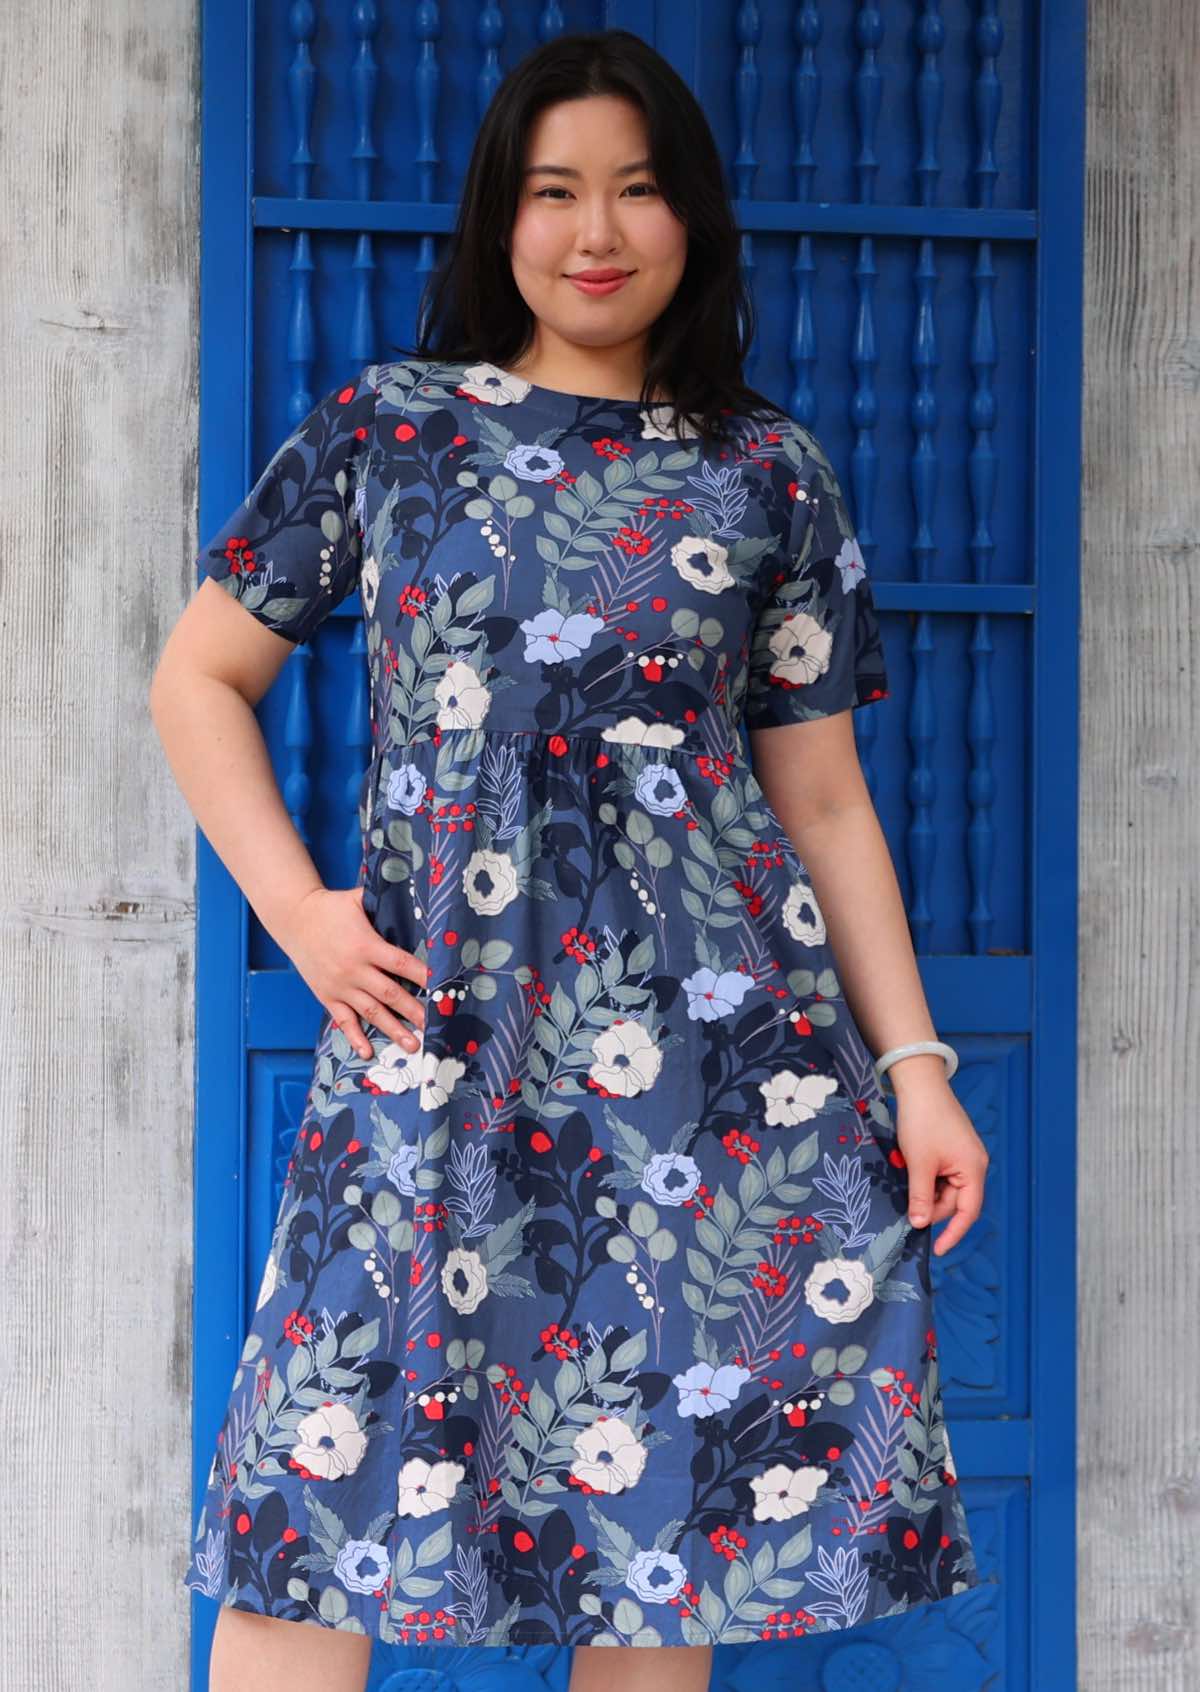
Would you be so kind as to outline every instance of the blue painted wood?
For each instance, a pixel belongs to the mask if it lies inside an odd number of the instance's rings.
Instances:
[[[196,926],[196,984],[195,1150],[193,1154],[193,1393],[191,1397],[191,1493],[200,1500],[242,1343],[247,1259],[241,1209],[247,1165],[245,1067],[236,1059],[248,1049],[245,1022],[245,903],[202,832],[196,830],[196,907],[204,914]],[[200,217],[200,529],[219,523],[245,493],[249,305],[252,264],[249,133],[245,125],[228,123],[228,111],[250,110],[249,26],[240,6],[222,5],[204,9],[201,24],[201,143],[203,166]],[[215,1616],[212,1605],[192,1596],[190,1650],[191,1686],[204,1688]]]
[[[1077,950],[1075,940],[1078,774],[1074,728],[1079,714],[1079,500],[1066,492],[1079,487],[1082,427],[1081,332],[1085,110],[1086,0],[1056,0],[1039,15],[1039,147],[1036,159],[1036,193],[1048,216],[1037,251],[1036,346],[1038,369],[1031,440],[1036,446],[1037,486],[1031,538],[1042,603],[1033,628],[1032,682],[1037,702],[1028,754],[1035,847],[1029,948],[1037,964],[1030,1108],[1040,1131],[1033,1137],[1030,1182],[1038,1201],[1029,1240],[1039,1279],[1031,1343],[1036,1415],[1029,1525],[1032,1545],[1062,1547],[1062,1563],[1034,1596],[1029,1609],[1032,1685],[1072,1685],[1076,1680],[1074,1562],[1076,1384],[1074,1298],[1077,1244],[1074,1200],[1053,1199],[1054,1182],[1076,1169]]]
[[[962,238],[985,235],[994,240],[1031,243],[1038,238],[1039,220],[1034,210],[999,210],[986,214],[968,207],[940,207],[933,211],[916,205],[859,207],[852,204],[815,204],[801,207],[796,201],[741,201],[733,197],[740,227],[749,231],[827,234],[860,234],[869,231],[877,236],[929,235]],[[416,199],[373,203],[369,227],[382,232],[407,233],[420,228],[443,234],[454,227],[454,205],[441,203],[426,206]],[[330,198],[302,209],[306,226],[313,231],[355,230],[362,223],[362,209],[354,200]],[[291,198],[273,195],[255,196],[253,218],[256,229],[289,229],[301,213]]]
[[[247,1304],[244,1200],[247,1125],[245,1051],[246,910],[244,900],[202,832],[196,831],[196,896],[197,900],[194,1137],[192,1497],[200,1500],[242,1342]],[[228,110],[250,109],[248,22],[238,5],[204,6],[202,14],[201,51],[202,114],[200,409],[200,529],[210,532],[246,493],[246,378],[251,356],[248,333],[252,267],[250,140],[248,127],[228,122]],[[215,1613],[194,1594],[190,1606],[190,1685],[205,1689]]]
[[[322,392],[413,332],[415,303],[448,229],[475,124],[504,72],[536,43],[573,28],[630,27],[666,54],[702,98],[723,151],[760,317],[749,377],[817,432],[844,476],[884,625],[893,698],[855,721],[861,759],[896,862],[933,1019],[961,1053],[954,1087],[992,1155],[985,1215],[933,1272],[955,1453],[982,1565],[1005,1581],[893,1628],[717,1652],[714,1686],[847,1692],[866,1685],[1033,1688],[1074,1684],[1074,1436],[1074,1200],[1062,1177],[1074,1160],[1076,772],[1079,510],[1062,492],[1079,485],[1085,0],[922,0],[904,9],[861,0],[527,0],[251,7],[247,0],[203,0],[200,531],[214,532],[279,440]],[[320,1009],[198,834],[194,1497],[199,1499],[302,1110]],[[361,619],[353,597],[289,661],[259,711],[290,812],[331,885],[358,879],[358,785],[370,744]],[[449,1653],[376,1647],[371,1688],[410,1692],[430,1669],[465,1687],[566,1686],[566,1653]],[[203,1689],[214,1607],[193,1603],[193,1686]]]

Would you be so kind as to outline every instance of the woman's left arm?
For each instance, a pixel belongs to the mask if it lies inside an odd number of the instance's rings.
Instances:
[[[874,1057],[899,1044],[937,1037],[924,995],[893,863],[858,761],[850,709],[826,717],[748,731],[755,777],[807,870],[826,928],[849,1011]],[[910,1054],[889,1066],[898,1141],[909,1175],[909,1220],[915,1228],[952,1218],[933,1249],[944,1256],[980,1215],[989,1153],[948,1083],[941,1054]]]

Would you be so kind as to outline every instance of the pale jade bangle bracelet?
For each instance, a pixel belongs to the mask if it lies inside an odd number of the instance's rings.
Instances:
[[[874,1063],[875,1076],[883,1090],[883,1075],[892,1063],[905,1056],[925,1052],[940,1052],[945,1060],[947,1081],[953,1076],[958,1067],[958,1055],[948,1043],[937,1040],[915,1042],[894,1047],[882,1054]]]

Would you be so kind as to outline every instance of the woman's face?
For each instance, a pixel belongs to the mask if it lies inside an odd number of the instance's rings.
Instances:
[[[523,186],[510,237],[510,256],[515,284],[543,332],[582,347],[600,349],[640,340],[669,303],[683,274],[687,252],[687,229],[661,198],[650,166],[645,121],[637,106],[616,96],[600,95],[560,102],[541,111],[530,132]],[[571,279],[589,271],[624,272],[626,279],[614,288],[587,289]]]

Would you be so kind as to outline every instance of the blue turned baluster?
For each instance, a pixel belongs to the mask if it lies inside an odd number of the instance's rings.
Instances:
[[[346,771],[342,784],[345,822],[341,846],[344,885],[357,883],[361,869],[362,845],[358,808],[362,778],[373,744],[366,634],[361,617],[355,621],[349,647],[350,685],[346,709],[337,716],[336,727],[344,739],[344,752],[337,767]],[[374,143],[378,78],[375,43],[379,28],[378,8],[373,0],[356,0],[349,17],[355,45],[349,72],[349,95],[355,138],[351,155],[355,196],[366,203],[374,198],[378,153]],[[371,362],[379,345],[374,300],[375,255],[373,235],[364,229],[357,234],[352,268],[353,276],[349,355],[358,367]]]
[[[287,322],[287,362],[290,374],[287,415],[293,428],[308,414],[316,400],[312,388],[315,342],[312,297],[313,260],[309,230],[299,228],[293,238]],[[294,198],[310,198],[314,163],[311,147],[316,71],[309,48],[317,27],[316,11],[309,0],[295,0],[288,13],[288,30],[294,47],[287,74],[288,96],[295,140],[290,161]]]
[[[502,77],[498,51],[506,33],[505,18],[501,7],[490,0],[483,0],[476,26],[476,35],[481,51],[481,62],[476,81],[477,95],[477,115],[482,118]]]
[[[994,809],[997,787],[993,764],[996,724],[991,668],[992,640],[989,615],[984,611],[975,616],[971,642],[971,685],[967,720],[970,761],[968,792],[971,813],[967,842],[967,861],[971,887],[970,944],[976,954],[988,951],[994,921],[990,898],[997,837]],[[995,548],[991,522],[997,479],[997,461],[992,439],[997,410],[993,381],[998,359],[994,298],[996,276],[989,239],[980,241],[973,273],[975,303],[970,356],[973,381],[969,414],[973,440],[969,461],[969,484],[973,522],[971,550],[973,580],[985,583],[990,577]],[[998,169],[994,150],[1002,93],[996,65],[1005,35],[995,0],[982,0],[974,34],[980,64],[974,89],[979,152],[975,169],[977,205],[991,207]]]
[[[351,30],[356,42],[349,75],[349,93],[355,136],[352,158],[354,195],[366,202],[374,197],[374,176],[378,155],[373,141],[378,79],[374,43],[378,30],[378,10],[373,0],[356,0],[350,15]],[[379,341],[374,308],[374,275],[376,267],[372,234],[364,230],[357,233],[352,267],[353,281],[349,345],[349,356],[359,367],[375,357]]]
[[[879,409],[876,370],[878,364],[875,295],[876,264],[873,236],[860,238],[855,274],[858,300],[851,355],[856,381],[850,410],[855,437],[850,469],[853,488],[852,505],[857,537],[870,575],[877,543],[873,533],[873,518],[878,472],[878,453],[874,438]],[[863,0],[855,19],[855,40],[861,57],[854,75],[854,104],[860,146],[855,164],[859,203],[872,204],[878,163],[875,145],[883,82],[876,57],[884,34],[880,8]],[[868,790],[874,795],[876,784],[872,751],[879,730],[876,712],[856,712],[855,729],[858,752]]]
[[[799,56],[792,80],[792,97],[796,139],[794,161],[795,199],[802,204],[811,201],[815,163],[813,142],[822,81],[815,57],[823,26],[818,6],[811,0],[804,0],[797,10],[793,26]],[[789,413],[810,430],[816,427],[817,403],[814,379],[816,360],[816,339],[813,300],[815,266],[812,236],[806,231],[799,235],[793,271],[795,279],[795,300],[789,357],[794,377],[788,403]]]
[[[913,892],[910,917],[916,950],[930,950],[934,916],[930,906],[937,842],[933,811],[936,796],[935,749],[937,717],[934,669],[937,649],[934,619],[928,611],[918,613],[912,641],[914,687],[910,708],[909,733],[915,756],[910,785],[913,808],[908,843]],[[915,274],[916,310],[912,349],[914,392],[910,410],[915,440],[910,473],[916,525],[912,551],[917,581],[932,579],[934,553],[933,522],[938,470],[935,438],[937,403],[933,377],[938,363],[935,322],[936,267],[932,237],[920,240]],[[922,65],[916,82],[916,120],[921,145],[916,170],[918,199],[923,206],[933,206],[940,172],[939,127],[943,103],[943,76],[938,59],[945,42],[945,26],[940,14],[940,0],[926,0],[914,31]]]
[[[311,759],[313,724],[311,696],[313,654],[306,642],[290,654],[283,680],[285,703],[283,759],[280,787],[290,817],[305,845],[312,849],[310,819],[312,802]],[[292,429],[311,411],[316,399],[313,389],[315,338],[312,286],[314,268],[310,233],[300,228],[293,237],[289,276],[286,345],[289,380],[287,413]],[[314,162],[310,139],[317,77],[310,49],[317,25],[316,10],[308,0],[297,0],[288,10],[288,31],[293,47],[287,74],[288,103],[293,127],[293,146],[290,160],[293,195],[300,200],[310,197]]]
[[[433,0],[424,0],[414,11],[412,26],[417,48],[413,76],[413,92],[417,121],[417,146],[416,159],[417,197],[422,204],[432,204],[437,187],[437,174],[441,159],[437,147],[440,85],[441,77],[437,45],[442,35],[441,7]],[[436,243],[432,233],[425,229],[419,239],[415,270],[421,293],[436,263]]]
[[[752,0],[742,0],[736,11],[735,30],[739,54],[734,90],[738,137],[738,148],[733,167],[735,194],[740,200],[749,200],[753,194],[758,162],[754,147],[754,137],[761,92],[761,76],[757,63],[757,49],[761,36],[761,18],[759,8]],[[755,264],[752,235],[743,232],[740,245],[741,267],[748,287],[753,291]],[[753,383],[753,372],[757,363],[757,337],[748,350],[745,365],[747,380]]]

